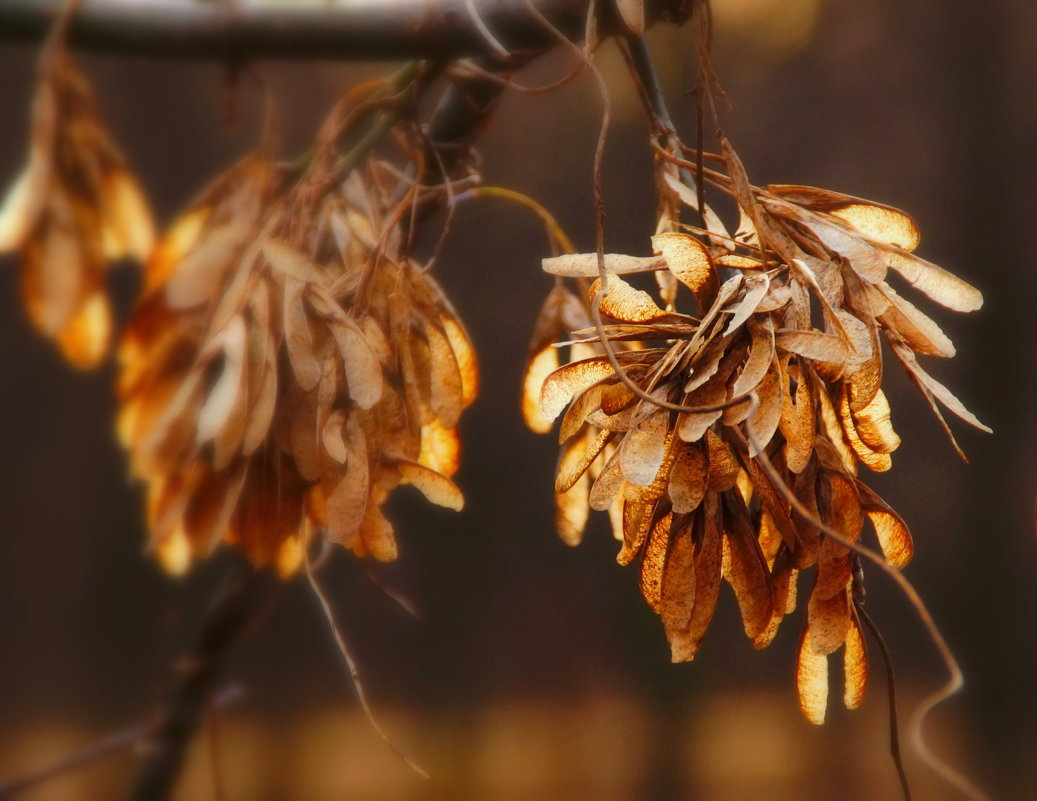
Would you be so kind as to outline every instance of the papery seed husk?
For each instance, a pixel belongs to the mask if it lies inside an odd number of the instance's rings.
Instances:
[[[627,481],[640,486],[649,486],[654,481],[665,458],[670,414],[667,410],[657,410],[624,437],[619,450],[622,470]]]
[[[403,481],[415,486],[431,503],[460,512],[464,505],[464,498],[459,488],[447,477],[419,463],[406,460],[395,460]]]
[[[613,436],[612,432],[587,427],[582,436],[564,447],[560,459],[555,486],[555,493],[563,493],[569,490],[587,471],[590,466],[604,449]]]
[[[739,464],[728,444],[721,439],[714,431],[710,430],[706,435],[706,442],[708,450],[708,462],[709,466],[707,482],[708,489],[717,492],[722,492],[735,486],[740,468]]]
[[[462,380],[459,367],[449,341],[445,334],[433,321],[425,320],[424,332],[429,346],[431,368],[430,380],[431,388],[431,408],[444,426],[451,428],[457,424],[463,407],[463,395]]]
[[[239,396],[247,399],[246,352],[246,325],[241,315],[234,317],[224,331],[220,333],[215,347],[222,355],[222,369],[199,412],[197,424],[197,436],[199,443],[215,438],[222,428],[229,423],[243,423],[243,419],[231,420],[237,407]]]
[[[979,429],[988,433],[992,433],[992,429],[985,425],[962,404],[960,400],[943,385],[923,370],[912,352],[898,342],[892,342],[893,348],[895,354],[918,384],[923,387],[959,418]]]
[[[326,510],[329,539],[345,545],[351,541],[366,517],[369,500],[369,484],[370,480],[369,459],[366,439],[360,426],[355,417],[345,417],[339,433],[344,453],[345,470],[326,496]]]
[[[584,254],[568,254],[542,259],[542,268],[546,273],[567,278],[599,278],[598,256],[595,252]],[[655,257],[637,257],[620,254],[604,254],[604,265],[606,274],[615,275],[644,272],[658,265],[661,259]]]
[[[619,539],[622,543],[622,547],[616,558],[618,565],[627,566],[639,555],[647,539],[652,526],[655,504],[621,498],[621,503],[614,503],[609,512],[621,506],[621,510],[619,514]]]
[[[808,631],[809,647],[817,654],[829,655],[844,643],[850,625],[849,605],[846,591],[840,592],[827,599],[820,598],[816,591],[811,593],[807,608]]]
[[[753,640],[767,628],[774,610],[773,595],[768,569],[748,516],[748,512],[738,493],[726,492],[723,497],[724,501],[725,538],[730,556],[728,568],[725,577],[734,590],[739,606],[746,636]]]
[[[703,501],[701,517],[702,526],[695,553],[695,600],[687,626],[682,631],[668,632],[671,648],[671,659],[674,663],[693,660],[715,611],[721,578],[722,546],[722,519],[718,494],[708,491]]]
[[[703,244],[693,237],[686,234],[666,232],[652,236],[652,246],[655,251],[661,253],[670,272],[693,293],[699,304],[700,309],[704,311],[715,297],[719,287],[719,280],[708,251]]]
[[[754,413],[751,412],[746,424],[753,433],[753,440],[764,448],[769,444],[779,424],[781,413],[782,396],[777,370],[770,370],[760,383],[757,389],[759,404]],[[757,456],[756,446],[752,440],[749,447],[749,455],[752,459]]]
[[[750,319],[749,326],[752,336],[749,354],[739,375],[732,388],[732,395],[738,397],[754,390],[766,374],[773,360],[774,354],[774,339],[773,328],[768,318],[761,321]]]
[[[913,541],[907,525],[897,512],[872,490],[862,483],[857,482],[857,490],[861,499],[862,509],[873,525],[883,554],[889,564],[899,568],[906,566],[911,560],[914,550]]]
[[[539,404],[541,413],[546,419],[554,420],[576,394],[613,375],[614,371],[606,358],[602,356],[571,363],[556,370],[544,381],[540,395]]]
[[[983,306],[983,296],[976,288],[949,272],[912,254],[899,251],[893,248],[883,249],[883,255],[888,265],[912,285],[938,303],[955,311],[964,312],[976,311]]]
[[[659,518],[651,527],[651,532],[643,552],[640,576],[640,585],[642,594],[653,611],[660,612],[661,606],[663,579],[669,543],[672,514],[668,513]]]
[[[741,300],[731,309],[732,315],[723,334],[730,334],[744,324],[755,311],[768,292],[770,281],[765,273],[745,273],[745,292]]]
[[[700,442],[694,444],[679,442],[674,445],[676,453],[670,472],[670,480],[668,486],[668,494],[676,514],[692,513],[700,504],[705,494],[708,471],[708,458],[706,450]]]
[[[847,709],[857,709],[863,700],[867,689],[868,669],[867,653],[858,615],[854,612],[851,617],[851,625],[846,638],[843,658],[844,668],[844,692],[843,696],[844,704]]]
[[[687,525],[676,528],[671,521],[670,546],[663,573],[659,611],[664,627],[668,630],[684,630],[690,619],[695,599],[695,572],[694,545]]]
[[[811,646],[807,632],[804,631],[799,648],[796,669],[797,691],[800,707],[807,720],[816,725],[824,724],[828,694],[828,656],[815,652]]]
[[[555,520],[556,528],[562,541],[571,546],[577,546],[580,542],[589,517],[589,497],[590,477],[584,472],[570,488],[563,492],[555,492]]]
[[[649,293],[635,288],[616,275],[608,280],[607,291],[603,293],[600,279],[592,284],[589,294],[591,300],[598,296],[600,312],[615,319],[631,323],[649,322],[665,316],[666,312],[656,304]]]
[[[814,404],[810,389],[810,384],[804,374],[801,365],[796,384],[794,404],[790,394],[783,386],[782,393],[782,406],[779,421],[779,427],[786,441],[785,454],[785,462],[791,473],[800,473],[806,466],[813,451],[813,444],[815,432]]]

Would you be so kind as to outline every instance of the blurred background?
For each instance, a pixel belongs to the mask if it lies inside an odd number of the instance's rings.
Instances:
[[[564,546],[553,533],[552,488],[556,441],[527,432],[518,413],[519,382],[532,320],[551,283],[538,266],[546,245],[541,226],[525,211],[493,199],[463,206],[437,274],[471,330],[481,358],[482,394],[463,420],[462,514],[432,508],[407,490],[390,505],[401,543],[401,560],[379,571],[380,580],[420,609],[422,621],[411,619],[344,553],[323,574],[378,716],[400,747],[432,773],[429,782],[413,776],[379,740],[361,714],[317,604],[303,580],[289,584],[228,662],[224,677],[246,692],[195,744],[179,799],[457,801],[845,799],[859,801],[900,797],[887,745],[885,682],[875,654],[870,694],[860,711],[845,712],[834,697],[825,727],[811,727],[798,712],[793,678],[798,612],[763,653],[746,642],[729,589],[696,662],[672,666],[660,623],[640,598],[635,570],[620,568],[602,514],[577,549]],[[923,304],[958,344],[958,358],[930,369],[996,432],[991,437],[951,422],[972,463],[962,464],[896,364],[888,372],[895,425],[904,439],[891,471],[871,483],[910,522],[918,553],[907,571],[963,664],[967,689],[929,719],[933,746],[1000,799],[1037,799],[1037,579],[1033,492],[1037,486],[1036,267],[1034,263],[1037,6],[1022,0],[715,0],[717,72],[731,102],[725,127],[755,183],[810,183],[894,205],[913,213],[924,233],[920,254],[981,287],[987,303],[977,315],[958,315]],[[163,576],[144,552],[141,500],[113,436],[113,368],[78,374],[32,333],[20,305],[15,259],[3,257],[0,274],[0,783],[146,718],[170,683],[174,658],[187,647],[227,561],[216,559],[179,581]],[[224,73],[217,64],[83,56],[109,125],[149,192],[159,219],[167,222],[213,174],[248,150],[256,138],[256,98],[243,87],[237,125],[226,125]],[[481,141],[486,182],[525,191],[553,209],[580,249],[593,250],[591,165],[601,106],[592,80],[585,76],[547,95],[508,94]],[[617,103],[606,159],[607,250],[648,254],[655,210],[643,117],[620,57],[608,46],[600,59]],[[386,73],[390,65],[262,64],[281,109],[287,155],[304,150],[330,103],[358,80]],[[868,605],[895,654],[903,716],[946,676],[916,616],[893,585],[871,570]],[[0,184],[11,181],[24,161],[35,49],[0,44]],[[693,140],[695,71],[689,31],[659,28],[649,36],[678,127]],[[130,784],[134,756],[124,752],[29,792],[26,800],[119,798]],[[548,83],[572,68],[571,57],[561,52],[542,58],[517,77],[526,84]],[[917,800],[952,798],[952,793],[907,754]],[[126,313],[140,278],[125,266],[111,276]]]

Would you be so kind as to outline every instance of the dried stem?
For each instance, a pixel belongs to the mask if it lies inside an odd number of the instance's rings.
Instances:
[[[337,622],[330,602],[320,586],[309,562],[307,562],[306,569],[307,579],[327,621],[329,629],[347,669],[358,701],[369,724],[378,736],[395,755],[408,767],[424,780],[429,778],[428,773],[405,754],[394,742],[378,721],[369,703],[356,663],[351,654]]]
[[[894,665],[890,651],[876,624],[864,608],[863,604],[855,604],[856,611],[880,649],[886,670],[890,737],[890,753],[896,769],[905,801],[912,801],[912,796],[902,757],[900,741]]]
[[[258,600],[272,581],[271,573],[258,571],[243,561],[238,561],[217,591],[204,617],[193,647],[176,665],[176,680],[149,731],[142,747],[142,761],[131,797],[135,801],[162,801],[170,797],[183,766],[189,741],[198,728],[211,698],[213,685],[223,659],[252,621]]]

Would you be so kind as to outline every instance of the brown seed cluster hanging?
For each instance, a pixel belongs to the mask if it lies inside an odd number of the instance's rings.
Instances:
[[[131,454],[133,472],[148,485],[148,516],[156,549],[165,567],[176,573],[223,541],[238,545],[255,564],[275,564],[284,575],[296,569],[314,533],[381,561],[398,555],[392,526],[381,513],[384,501],[399,484],[412,484],[435,504],[460,510],[464,499],[451,478],[459,463],[458,419],[476,393],[476,360],[464,328],[436,282],[408,255],[398,200],[399,170],[371,158],[340,182],[325,136],[306,175],[285,190],[285,177],[265,154],[250,157],[217,180],[168,231],[149,266],[147,292],[128,328],[122,347],[120,436]]]
[[[539,318],[522,401],[532,428],[544,432],[562,411],[556,494],[560,535],[571,544],[579,542],[590,509],[609,511],[624,565],[639,561],[642,595],[661,617],[675,662],[693,659],[712,620],[722,580],[734,589],[746,634],[760,649],[771,642],[782,619],[796,608],[799,572],[813,569],[797,669],[800,703],[809,720],[823,722],[828,694],[828,657],[843,647],[846,707],[857,707],[865,691],[867,662],[857,607],[864,589],[855,554],[792,510],[790,499],[761,466],[761,452],[811,517],[856,543],[868,519],[889,565],[903,567],[913,555],[912,538],[902,518],[858,477],[858,463],[874,471],[888,470],[900,440],[891,424],[889,403],[882,390],[883,339],[939,415],[936,400],[969,423],[987,430],[951,393],[921,368],[915,354],[950,357],[955,349],[938,325],[893,289],[891,273],[950,310],[975,311],[983,302],[976,288],[912,254],[920,239],[914,220],[896,209],[804,185],[754,188],[725,139],[722,172],[705,171],[711,185],[735,197],[742,219],[733,237],[708,206],[694,237],[665,218],[652,242],[656,257],[604,254],[608,292],[602,292],[597,254],[574,254],[544,260],[545,271],[581,282],[587,300],[557,288]],[[656,272],[664,306],[620,275]],[[664,186],[697,211],[696,193],[673,170]],[[567,330],[573,338],[570,363],[558,368],[552,341]],[[687,289],[699,315],[677,311],[679,284]],[[602,328],[586,323],[597,302]]]
[[[11,189],[0,212],[0,253],[18,250],[22,263],[22,289],[25,306],[33,323],[45,337],[55,340],[70,362],[81,369],[96,366],[107,353],[111,335],[111,315],[104,274],[110,261],[130,257],[144,263],[151,250],[154,237],[153,226],[144,196],[102,124],[89,84],[64,49],[64,24],[57,25],[41,57],[32,115],[30,152],[26,168]]]

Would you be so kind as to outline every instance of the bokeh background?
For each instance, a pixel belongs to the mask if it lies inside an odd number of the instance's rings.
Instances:
[[[410,618],[345,554],[323,576],[378,714],[399,745],[431,772],[431,781],[417,779],[383,746],[361,715],[317,604],[302,581],[288,585],[228,662],[225,676],[246,693],[195,746],[179,798],[454,801],[846,799],[864,801],[899,797],[887,746],[884,678],[877,668],[864,708],[850,714],[833,702],[825,727],[812,727],[798,715],[793,680],[796,622],[788,622],[770,649],[756,653],[742,635],[733,597],[727,589],[698,660],[672,667],[659,622],[640,599],[634,569],[620,569],[604,520],[595,520],[582,546],[570,550],[553,533],[551,495],[555,441],[525,431],[517,410],[519,380],[531,323],[550,282],[538,268],[546,244],[540,225],[523,209],[486,199],[462,208],[437,274],[470,327],[481,357],[483,392],[463,421],[464,464],[458,478],[469,502],[461,515],[434,509],[412,496],[392,501],[403,557],[378,575],[422,610],[420,623]],[[889,372],[895,424],[905,440],[891,471],[873,484],[910,521],[918,552],[907,574],[928,602],[968,675],[966,691],[930,718],[933,745],[1001,799],[1037,799],[1037,558],[1033,513],[1037,471],[1037,264],[1034,257],[1037,6],[1022,0],[716,0],[716,67],[732,104],[725,127],[756,182],[808,183],[882,201],[911,211],[923,229],[922,255],[980,286],[987,305],[973,316],[934,312],[958,345],[958,358],[931,367],[996,433],[989,437],[952,422],[972,464],[958,460],[923,403],[893,365]],[[139,488],[131,486],[112,432],[114,369],[77,374],[32,333],[19,304],[16,263],[4,256],[0,271],[0,782],[146,718],[162,694],[227,563],[218,559],[179,581],[163,576],[146,555]],[[227,126],[225,75],[216,64],[84,56],[108,121],[166,222],[219,169],[246,151],[256,138],[256,103],[247,87],[239,91],[238,123]],[[593,81],[586,76],[549,95],[508,95],[481,141],[486,181],[525,191],[551,207],[582,249],[593,249],[591,164],[600,111]],[[620,58],[608,47],[601,58],[617,107],[606,159],[607,249],[647,254],[654,212],[645,126]],[[288,154],[304,149],[329,104],[348,87],[389,67],[266,63],[259,68],[279,100]],[[889,581],[871,576],[868,605],[895,653],[904,710],[945,678],[916,615]],[[0,44],[0,184],[13,179],[24,158],[35,49]],[[689,31],[658,29],[650,37],[678,125],[692,138],[694,74]],[[127,751],[32,791],[27,800],[120,798],[131,780],[134,756]],[[555,52],[518,76],[528,84],[548,83],[571,68],[571,57]],[[909,753],[908,764],[919,800],[953,797]],[[126,266],[111,277],[126,312],[140,279]]]

